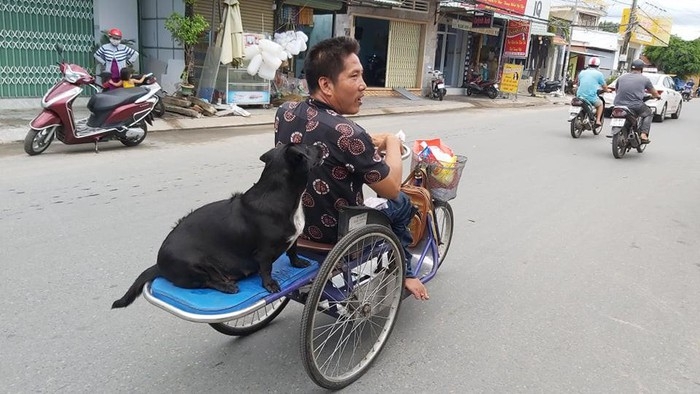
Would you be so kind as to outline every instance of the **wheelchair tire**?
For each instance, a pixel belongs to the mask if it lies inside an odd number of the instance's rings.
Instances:
[[[352,231],[339,240],[329,253],[321,266],[308,295],[302,315],[300,348],[305,369],[310,378],[321,387],[331,390],[338,390],[352,383],[365,373],[384,347],[394,327],[404,293],[404,259],[403,250],[398,239],[390,229],[382,225],[370,224]]]
[[[437,232],[438,238],[438,267],[442,264],[451,244],[454,226],[454,216],[453,211],[449,203],[437,200],[434,200],[434,222]]]
[[[289,302],[289,298],[283,297],[268,305],[244,317],[225,322],[208,324],[217,331],[223,334],[233,336],[245,336],[253,333],[265,327],[280,314]]]

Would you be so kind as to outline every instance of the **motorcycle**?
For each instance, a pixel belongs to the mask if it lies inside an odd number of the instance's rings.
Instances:
[[[43,97],[41,103],[44,110],[30,122],[30,129],[24,141],[25,152],[30,155],[37,155],[45,151],[55,138],[67,145],[93,143],[97,153],[99,141],[118,140],[127,147],[139,145],[146,137],[148,124],[152,125],[153,116],[152,112],[158,101],[157,93],[161,86],[157,83],[129,89],[117,89],[101,92],[102,88],[95,83],[95,78],[79,65],[68,63],[63,57],[63,47],[57,43],[55,47],[62,60],[58,64],[62,77]],[[73,103],[86,87],[92,87],[96,92],[89,100],[87,106],[91,113],[88,118],[76,120],[73,116]]]
[[[682,99],[687,102],[690,101],[693,95],[693,85],[691,84],[686,84],[683,88],[682,92],[681,93]]]
[[[431,89],[429,94],[430,98],[436,98],[442,101],[447,92],[445,87],[443,73],[439,70],[433,70],[428,73],[431,75]]]
[[[642,143],[639,129],[642,118],[635,115],[628,107],[622,106],[617,106],[612,109],[611,117],[612,151],[613,155],[616,159],[620,159],[629,151],[635,147],[638,153],[643,153],[647,144]],[[648,95],[644,97],[644,101],[649,100],[652,96]]]
[[[545,76],[540,76],[538,80],[537,87],[537,92],[549,93],[557,91],[561,89],[562,85],[561,81],[557,80],[555,81],[551,81],[544,77]],[[527,89],[529,94],[533,94],[533,87],[531,84]],[[573,88],[573,81],[572,86]]]
[[[594,135],[598,135],[602,130],[604,121],[604,117],[601,118],[601,125],[597,127],[595,125],[597,117],[595,108],[587,102],[577,97],[571,99],[571,104],[569,111],[570,133],[573,138],[579,138],[584,130],[591,130]],[[602,91],[599,91],[598,96],[605,106],[605,101],[602,96]]]
[[[470,96],[473,94],[486,94],[489,98],[494,99],[498,96],[499,92],[498,88],[499,86],[495,81],[491,81],[483,80],[479,74],[473,74],[474,78],[469,81],[466,90],[466,95]]]

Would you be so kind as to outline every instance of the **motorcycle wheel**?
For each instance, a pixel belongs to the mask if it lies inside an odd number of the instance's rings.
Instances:
[[[627,150],[626,144],[626,140],[624,136],[625,132],[622,130],[614,135],[612,139],[612,148],[613,156],[617,159],[621,159],[625,154]]]
[[[576,139],[579,138],[582,133],[581,118],[581,113],[579,113],[579,115],[570,121],[570,131],[572,138]]]
[[[495,99],[498,95],[498,90],[492,87],[490,87],[487,92],[487,94],[490,99]]]
[[[443,101],[444,95],[445,97],[446,90],[444,89],[439,89],[437,93],[439,101]]]
[[[594,124],[592,131],[594,135],[599,135],[601,132],[603,128],[605,121],[604,117],[601,117],[601,124],[600,126],[596,128]]]
[[[534,90],[532,85],[528,86],[527,90],[529,94],[533,94],[533,92]]]
[[[60,126],[54,126],[42,130],[30,129],[25,138],[24,143],[24,151],[31,156],[40,154],[46,150],[54,139],[55,134],[59,127]]]
[[[139,127],[143,129],[144,133],[140,138],[136,139],[129,139],[125,137],[118,137],[119,141],[124,145],[128,147],[133,147],[138,145],[145,140],[145,139],[147,135],[147,128],[145,122],[140,122]]]
[[[472,94],[472,90],[469,86],[466,91],[466,95],[469,96],[473,95]]]
[[[159,96],[157,103],[156,103],[152,112],[154,116],[159,117],[159,118],[163,116],[165,112],[165,105],[162,99]]]

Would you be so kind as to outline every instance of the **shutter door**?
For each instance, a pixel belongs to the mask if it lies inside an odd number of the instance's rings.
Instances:
[[[421,46],[420,42],[421,30],[421,25],[419,24],[397,21],[390,21],[390,26],[387,62],[390,66],[387,70],[386,87],[397,87],[414,88],[418,86],[417,78],[418,74],[418,61]]]
[[[274,31],[274,19],[273,0],[240,0],[240,8],[241,16],[244,32],[255,33],[265,33],[271,35]]]
[[[244,31],[254,33],[267,33],[272,35],[274,27],[274,19],[273,0],[239,0],[239,7]],[[194,6],[195,13],[202,15],[210,24],[213,32],[216,32],[221,22],[224,4],[222,0],[210,0],[208,1],[197,1]],[[211,41],[214,42],[214,36]]]

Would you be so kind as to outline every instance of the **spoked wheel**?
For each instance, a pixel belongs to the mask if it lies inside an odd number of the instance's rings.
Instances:
[[[60,126],[53,126],[42,130],[30,129],[25,138],[24,143],[24,149],[27,154],[32,155],[38,155],[47,149],[53,140],[56,132]]]
[[[139,127],[143,129],[144,133],[142,136],[136,139],[132,139],[125,137],[119,137],[120,142],[124,145],[128,147],[132,147],[138,145],[145,140],[147,133],[147,128],[145,122],[140,122]]]
[[[222,334],[233,336],[243,336],[251,334],[265,327],[280,314],[289,302],[289,298],[283,297],[267,305],[244,317],[221,323],[211,323],[210,326]]]
[[[625,154],[627,149],[626,146],[626,141],[623,131],[613,135],[612,142],[612,148],[613,156],[617,159],[621,159]]]
[[[579,138],[582,132],[581,121],[582,115],[580,112],[575,118],[571,120],[570,125],[570,132],[572,137],[576,139],[577,138]]]
[[[604,117],[601,117],[601,124],[599,127],[595,127],[595,123],[592,130],[592,131],[594,135],[599,135],[603,128],[605,121]]]
[[[449,249],[451,242],[453,233],[454,219],[453,211],[449,203],[436,200],[434,201],[435,221],[436,227],[439,238],[438,243],[438,267],[441,265]]]
[[[320,386],[332,390],[338,390],[348,385],[365,373],[385,345],[394,326],[403,295],[404,265],[403,251],[397,238],[389,228],[379,225],[367,225],[351,232],[341,239],[330,252],[319,270],[308,296],[302,316],[301,352],[305,368],[311,379]]]

